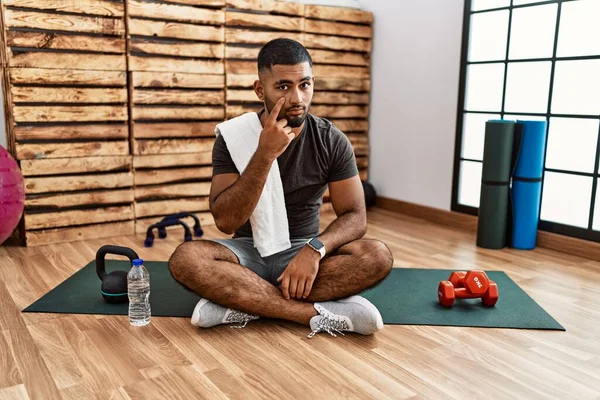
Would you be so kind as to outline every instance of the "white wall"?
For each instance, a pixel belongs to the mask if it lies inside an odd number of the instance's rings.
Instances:
[[[370,158],[369,179],[380,196],[416,203],[450,211],[452,185],[452,177],[459,83],[463,12],[464,0],[360,0],[361,7],[374,13],[370,123]]]

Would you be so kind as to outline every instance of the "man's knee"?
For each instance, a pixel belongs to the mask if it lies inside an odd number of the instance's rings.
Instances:
[[[380,240],[374,239],[361,239],[349,244],[351,252],[355,255],[359,256],[365,263],[367,265],[375,271],[379,279],[383,279],[390,273],[393,266],[393,256],[388,246]]]
[[[206,272],[210,274],[215,261],[225,261],[239,263],[237,257],[232,251],[222,244],[209,240],[195,240],[197,241],[184,242],[179,245],[171,256],[168,262],[169,269],[172,275],[177,281],[181,282],[185,281],[190,274],[201,274]]]
[[[365,240],[365,245],[366,247],[365,252],[372,261],[373,265],[376,269],[380,278],[383,279],[390,273],[393,266],[393,256],[389,248],[386,244],[381,241],[374,239],[369,240]]]
[[[186,278],[192,270],[196,273],[202,273],[204,267],[208,265],[210,260],[214,259],[212,248],[213,243],[202,240],[197,241],[183,242],[175,249],[168,262],[168,267],[172,275],[177,281],[181,282],[186,280]]]
[[[177,281],[181,281],[185,274],[185,270],[189,268],[190,262],[193,258],[193,254],[195,251],[193,242],[183,242],[177,247],[170,257],[168,261],[168,267],[172,275]]]

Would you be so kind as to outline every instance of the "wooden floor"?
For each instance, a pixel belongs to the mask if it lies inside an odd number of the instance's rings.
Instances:
[[[382,210],[369,212],[369,236],[384,240],[394,253],[396,267],[413,267],[459,269],[481,268],[504,271],[566,328],[567,332],[530,330],[386,325],[385,329],[370,337],[356,335],[334,338],[322,333],[308,340],[309,328],[282,321],[254,321],[242,330],[223,327],[201,330],[190,325],[189,319],[153,317],[151,325],[143,328],[130,328],[125,316],[22,314],[21,310],[92,260],[98,247],[108,243],[132,247],[146,260],[166,260],[181,239],[175,232],[165,240],[157,240],[153,248],[143,248],[143,236],[98,240],[34,248],[0,247],[0,398],[63,399],[101,398],[108,399],[274,398],[280,399],[363,398],[371,399],[436,398],[577,399],[600,398],[600,263],[543,249],[528,251],[479,249],[474,244],[474,233],[451,229]],[[207,226],[206,237],[215,237],[219,232]],[[323,225],[332,220],[334,214],[323,215]]]

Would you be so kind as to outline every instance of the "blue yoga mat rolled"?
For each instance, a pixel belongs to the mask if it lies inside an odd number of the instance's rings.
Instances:
[[[512,222],[511,247],[519,249],[532,249],[536,247],[537,232],[540,210],[545,148],[547,129],[547,121],[535,121],[517,120],[517,129],[521,129],[521,141],[515,167],[512,178],[511,198],[512,206]]]

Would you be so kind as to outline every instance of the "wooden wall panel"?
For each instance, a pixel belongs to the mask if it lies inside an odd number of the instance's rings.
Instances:
[[[303,17],[305,6],[302,4],[294,2],[288,2],[273,0],[227,0],[227,6],[233,9],[265,12],[271,15],[285,15]]]
[[[91,232],[108,232],[104,227],[119,225],[115,232],[133,234],[133,169],[129,146],[125,5],[123,1],[94,0],[68,1],[44,0],[3,0],[2,6],[5,46],[7,108],[12,118],[7,122],[14,152],[25,178],[26,198],[24,216],[21,227],[22,237],[28,246],[88,237]]]
[[[312,111],[315,115],[329,119],[350,138],[354,149],[362,181],[368,179],[368,126],[370,95],[370,54],[372,47],[372,26],[373,18],[371,13],[354,9],[313,5],[305,5],[305,24],[304,43],[313,58],[316,81]]]
[[[259,50],[267,42],[274,39],[283,37],[292,39],[303,43],[304,29],[304,4],[280,2],[273,0],[269,1],[251,0],[227,0],[226,31],[225,65],[227,80],[227,103],[226,118],[232,118],[249,111],[257,111],[263,106],[251,87],[257,78],[257,69],[256,62]]]
[[[134,170],[136,232],[145,232],[148,226],[159,221],[167,214],[181,212],[205,212],[208,208],[208,190],[212,171],[211,158],[215,125],[225,118],[225,69],[224,65],[225,45],[225,5],[200,1],[159,1],[127,0],[130,32],[129,73],[130,78],[132,151]]]
[[[303,43],[312,55],[317,80],[311,113],[329,119],[348,136],[354,149],[361,178],[366,181],[369,157],[370,58],[373,20],[370,12],[273,0],[1,0],[0,27],[2,38],[0,61],[9,151],[16,156],[26,181],[26,208],[20,228],[28,246],[143,232],[168,213],[184,211],[198,213],[204,225],[214,223],[208,209],[214,129],[218,122],[263,107],[251,87],[257,78],[256,59],[261,46],[274,38],[287,37]]]
[[[34,230],[27,232],[27,246],[49,245],[55,243],[68,242],[82,240],[107,239],[107,242],[111,237],[131,235],[135,228],[133,219],[128,221],[109,223],[104,223],[64,228],[57,228]]]
[[[329,7],[317,5],[307,5],[305,11],[305,17],[322,20],[331,20],[336,21],[351,22],[359,24],[373,24],[373,17],[372,13],[356,9],[351,8],[333,7]]]
[[[23,8],[70,13],[111,17],[122,17],[124,13],[124,5],[122,2],[107,0],[78,0],[74,1],[48,0],[3,0],[3,5],[8,6],[23,7]]]

